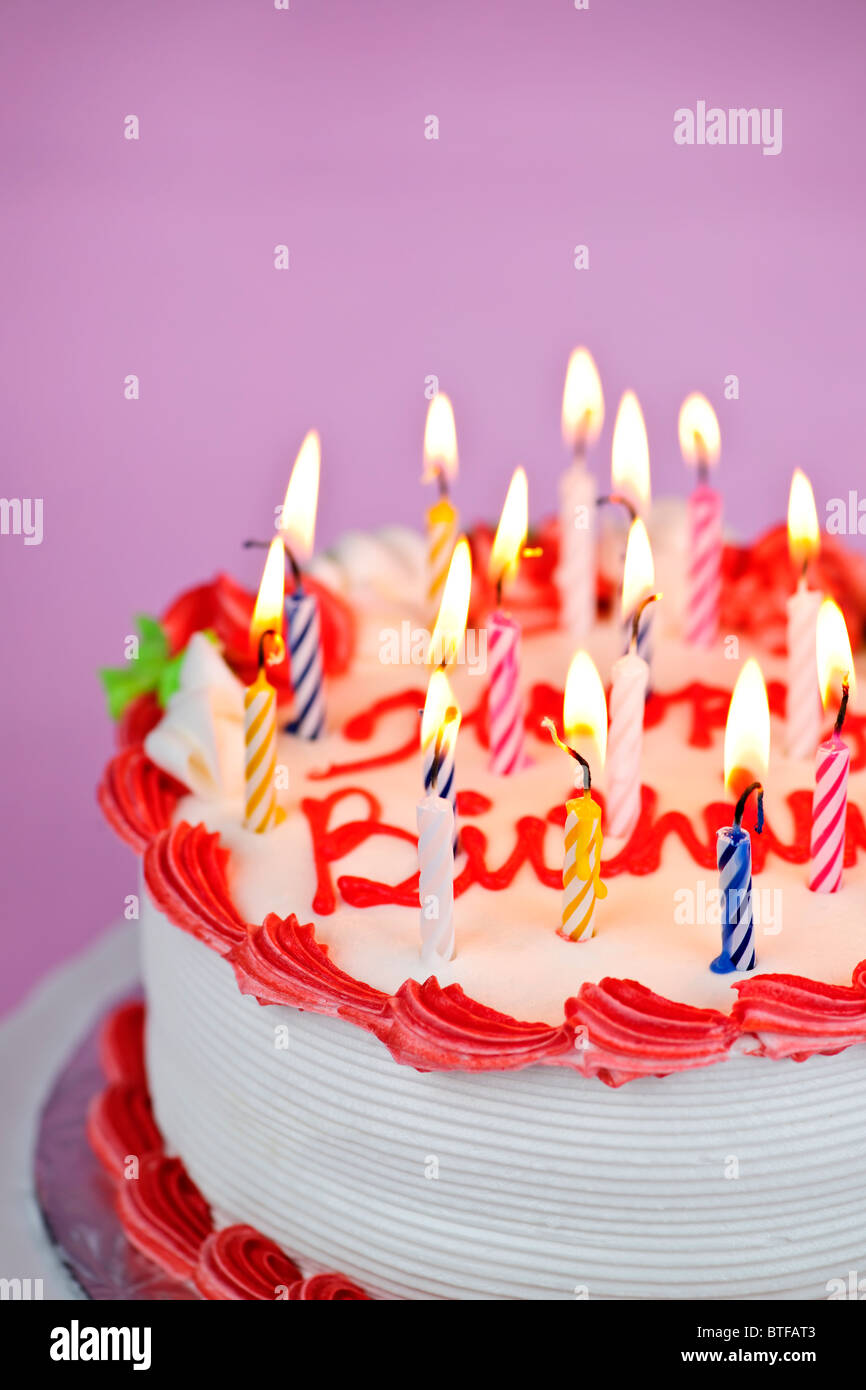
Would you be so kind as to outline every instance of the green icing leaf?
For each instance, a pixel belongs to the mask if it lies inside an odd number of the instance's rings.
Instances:
[[[155,692],[160,706],[164,707],[168,699],[178,689],[181,669],[186,651],[170,656],[167,637],[159,621],[147,615],[138,615],[135,620],[139,636],[138,656],[118,668],[102,668],[99,673],[111,719],[118,720],[133,701],[150,692]],[[205,636],[216,645],[218,640],[213,632],[207,631]]]

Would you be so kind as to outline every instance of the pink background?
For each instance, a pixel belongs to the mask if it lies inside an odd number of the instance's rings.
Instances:
[[[605,478],[616,399],[630,385],[645,406],[656,493],[686,486],[676,446],[676,409],[687,390],[703,389],[718,407],[725,446],[720,476],[729,518],[747,535],[782,517],[792,466],[808,468],[822,502],[861,483],[864,426],[863,65],[866,12],[858,0],[592,1],[587,13],[565,0],[434,1],[293,0],[286,14],[266,0],[45,0],[5,7],[0,363],[5,496],[44,497],[45,535],[41,548],[0,536],[4,610],[3,768],[5,789],[1,1008],[120,914],[124,895],[136,889],[136,863],[101,823],[93,790],[112,743],[94,669],[118,661],[133,612],[158,612],[178,589],[225,566],[252,580],[259,561],[239,551],[242,536],[266,531],[303,432],[315,423],[325,446],[320,542],[355,524],[418,520],[425,376],[435,373],[455,402],[462,459],[459,499],[464,516],[494,516],[515,463],[527,464],[535,517],[552,508],[560,464],[559,403],[567,351],[580,340],[592,346],[602,373],[610,413],[595,465]],[[783,107],[783,152],[674,145],[673,111],[703,99],[711,105]],[[123,139],[123,118],[133,112],[142,122],[139,142]],[[291,270],[273,270],[273,246],[290,246]],[[590,246],[590,271],[572,269],[575,244]],[[725,374],[740,376],[740,400],[723,400]],[[124,400],[126,374],[141,377],[141,400]],[[440,117],[439,142],[424,140],[424,116]]]

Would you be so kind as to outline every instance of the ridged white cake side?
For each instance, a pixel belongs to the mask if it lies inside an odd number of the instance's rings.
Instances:
[[[277,1241],[309,1271],[340,1270],[383,1298],[511,1299],[638,1298],[825,1298],[828,1280],[866,1269],[866,1049],[862,1047],[799,1064],[738,1056],[704,1070],[630,1083],[617,1092],[559,1068],[533,1067],[519,1073],[423,1074],[397,1064],[378,1041],[349,1023],[287,1008],[260,1005],[240,993],[228,963],[164,919],[144,897],[141,926],[147,1007],[147,1062],[155,1112],[169,1151],[178,1153],[223,1223],[246,1220]],[[289,1047],[278,1047],[280,1028],[285,1028]]]

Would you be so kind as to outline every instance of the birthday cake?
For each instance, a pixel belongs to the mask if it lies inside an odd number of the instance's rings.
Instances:
[[[134,1007],[113,1020],[106,1044],[108,1085],[90,1110],[90,1139],[118,1186],[118,1211],[131,1241],[206,1298],[599,1299],[630,1298],[823,1298],[866,1259],[866,860],[866,721],[851,705],[844,728],[850,760],[843,880],[836,892],[812,891],[815,758],[783,757],[789,672],[778,639],[791,579],[778,537],[725,553],[721,624],[736,621],[740,644],[685,645],[676,603],[656,605],[652,686],[646,700],[634,823],[624,836],[606,835],[578,876],[594,897],[589,924],[567,912],[568,821],[589,791],[581,771],[550,738],[545,720],[564,738],[563,697],[575,642],[558,624],[556,527],[539,532],[508,597],[520,638],[521,756],[507,775],[492,771],[488,646],[465,642],[448,675],[461,720],[447,775],[456,786],[450,943],[439,922],[427,932],[419,873],[420,721],[430,673],[416,636],[429,621],[428,550],[420,535],[398,528],[352,537],[308,566],[303,587],[315,599],[324,678],[320,737],[298,736],[298,687],[275,670],[274,802],[265,834],[250,828],[250,693],[258,677],[249,638],[256,596],[225,576],[185,594],[141,634],[151,669],[116,678],[119,748],[101,780],[98,797],[110,825],[141,857],[140,929],[146,1018]],[[752,854],[750,958],[716,972],[710,963],[738,947],[718,901],[719,828],[732,826],[733,799],[722,781],[722,747],[735,678],[753,655],[766,675],[773,753],[762,769],[764,824],[758,836],[754,793],[741,816]],[[845,606],[850,631],[862,631],[861,571],[831,546],[821,579]],[[485,579],[493,535],[473,532],[470,632],[484,632],[497,597]],[[624,642],[617,619],[597,621],[584,644],[605,685]],[[608,790],[599,758],[590,792],[605,824]]]

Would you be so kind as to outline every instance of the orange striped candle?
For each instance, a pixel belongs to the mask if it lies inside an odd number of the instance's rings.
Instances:
[[[592,799],[589,763],[577,751],[560,739],[552,720],[545,718],[542,722],[556,745],[571,756],[580,766],[582,773],[582,794],[566,801],[565,847],[563,873],[563,892],[559,935],[567,940],[581,942],[591,939],[595,933],[593,918],[596,901],[607,897],[607,887],[600,879],[602,840],[600,806]]]
[[[563,877],[562,921],[559,934],[568,940],[582,942],[590,939],[596,932],[592,921],[596,900],[607,895],[607,888],[600,880],[602,839],[600,807],[586,790],[581,797],[570,799],[566,802],[565,850]]]
[[[448,485],[456,476],[458,465],[456,429],[453,411],[450,401],[444,393],[437,393],[430,402],[425,426],[422,482],[437,482],[440,497],[427,511],[428,559],[428,602],[433,616],[438,612],[459,528],[458,514],[448,495]]]
[[[279,818],[274,781],[276,762],[276,692],[267,680],[265,662],[281,660],[285,650],[281,633],[284,586],[285,553],[282,539],[277,537],[270,544],[250,628],[251,643],[258,651],[259,670],[255,682],[244,691],[245,780],[245,828],[257,833],[263,833],[272,828]]]
[[[276,760],[276,693],[268,682],[263,665],[253,685],[247,688],[244,695],[245,777],[245,828],[262,834],[274,825],[276,813],[276,795],[274,783]]]

